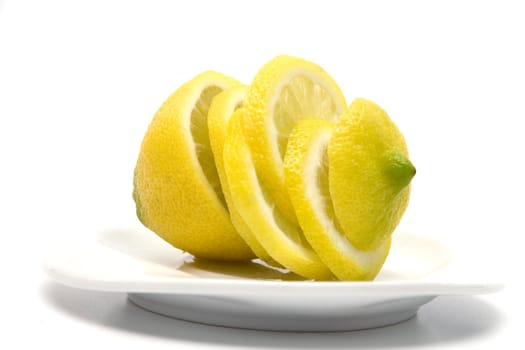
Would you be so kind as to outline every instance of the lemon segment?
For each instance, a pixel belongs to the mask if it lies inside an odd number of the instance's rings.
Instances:
[[[329,187],[335,214],[347,238],[358,248],[364,250],[374,250],[388,239],[398,224],[408,204],[410,192],[410,182],[416,170],[409,160],[405,139],[397,127],[384,110],[373,102],[363,99],[356,99],[343,114],[328,145],[329,173]]]
[[[285,218],[279,211],[270,195],[259,177],[254,165],[251,152],[246,142],[243,131],[243,117],[241,113],[234,113],[230,121],[224,149],[224,165],[232,201],[242,218],[264,248],[272,258],[284,267],[299,275],[312,279],[321,280],[333,279],[331,272],[322,262],[305,240],[299,227]]]
[[[333,132],[333,124],[327,121],[312,119],[304,119],[298,123],[290,135],[284,162],[286,185],[300,225],[306,238],[321,259],[337,278],[341,280],[372,280],[379,272],[388,254],[390,245],[389,238],[376,249],[371,251],[364,251],[357,248],[349,241],[341,230],[335,216],[328,186],[328,166],[327,147]]]
[[[277,56],[261,68],[253,80],[246,97],[244,105],[246,139],[254,157],[254,162],[259,175],[273,198],[277,207],[287,220],[293,223],[297,222],[293,208],[287,194],[284,183],[283,159],[286,151],[289,134],[297,122],[304,118],[315,118],[333,121],[337,121],[339,116],[346,107],[344,96],[335,82],[322,68],[313,63],[290,56]]]
[[[210,138],[211,147],[213,152],[215,164],[220,181],[224,197],[227,204],[232,223],[240,235],[258,258],[272,265],[277,265],[272,260],[270,256],[261,245],[244,221],[233,204],[224,168],[223,154],[228,124],[233,113],[242,113],[241,108],[246,93],[247,87],[243,86],[237,86],[229,89],[225,90],[214,97],[208,113],[208,127]]]
[[[235,80],[216,72],[209,71],[197,76],[177,89],[163,104],[152,119],[142,142],[134,173],[134,186],[133,197],[136,203],[137,213],[142,223],[172,245],[196,256],[209,259],[234,261],[252,259],[255,255],[237,233],[231,222],[225,203],[209,140],[207,122],[208,110],[213,98],[221,91],[241,84]]]

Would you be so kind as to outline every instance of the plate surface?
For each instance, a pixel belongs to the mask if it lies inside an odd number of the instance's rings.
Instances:
[[[415,315],[420,306],[441,295],[481,294],[498,291],[503,284],[476,277],[474,266],[480,267],[476,263],[462,264],[452,257],[451,251],[443,244],[426,236],[414,233],[396,232],[390,254],[385,265],[374,282],[318,282],[306,280],[285,270],[272,269],[257,261],[245,264],[227,263],[214,263],[197,259],[170,246],[148,230],[139,227],[98,230],[96,241],[62,241],[54,245],[44,261],[44,267],[49,276],[59,283],[78,288],[105,291],[126,292],[133,303],[146,309],[165,315],[196,322],[242,328],[289,331],[335,331],[352,330],[383,326],[403,321]]]

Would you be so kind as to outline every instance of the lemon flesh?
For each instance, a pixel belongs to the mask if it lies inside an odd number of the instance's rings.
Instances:
[[[252,154],[246,142],[243,129],[243,114],[236,112],[231,118],[224,147],[224,165],[232,201],[234,205],[246,224],[256,237],[260,243],[273,259],[284,267],[299,275],[312,279],[321,280],[334,279],[332,274],[305,240],[299,227],[285,218],[276,208],[272,198],[268,193],[266,186],[259,176],[254,165]]]
[[[134,172],[134,186],[133,197],[136,203],[137,215],[143,224],[171,244],[198,257],[217,260],[235,261],[252,259],[254,255],[232,225],[222,192],[219,176],[216,169],[208,133],[207,120],[208,110],[212,100],[221,91],[241,84],[235,80],[216,72],[209,71],[197,76],[177,89],[163,104],[153,118],[144,137]]]
[[[286,151],[289,134],[299,120],[306,118],[315,118],[333,121],[337,121],[339,116],[346,107],[344,96],[335,82],[324,70],[315,64],[292,56],[277,56],[261,68],[250,85],[244,104],[244,118],[246,138],[254,158],[254,163],[261,180],[265,185],[269,194],[273,199],[278,209],[287,220],[293,223],[297,222],[293,208],[284,185],[283,159]]]
[[[383,109],[373,102],[363,99],[355,99],[342,116],[328,145],[329,175],[329,188],[335,214],[345,235],[355,247],[364,250],[374,250],[388,239],[398,224],[408,204],[410,192],[410,182],[416,170],[409,160],[406,142],[401,132]]]
[[[290,135],[284,162],[286,185],[300,225],[306,238],[321,259],[339,280],[373,280],[380,270],[388,254],[390,245],[390,239],[385,240],[378,248],[370,251],[364,251],[357,248],[350,242],[342,231],[335,216],[328,185],[328,163],[327,148],[335,126],[327,121],[312,119],[304,119],[298,123]]]
[[[236,86],[222,92],[215,96],[211,104],[208,114],[208,126],[210,141],[214,156],[215,164],[220,181],[223,194],[227,204],[232,223],[240,235],[258,258],[272,265],[277,265],[262,246],[246,224],[238,212],[232,201],[225,171],[224,166],[223,156],[228,124],[233,113],[242,113],[241,108],[247,89],[245,86]]]

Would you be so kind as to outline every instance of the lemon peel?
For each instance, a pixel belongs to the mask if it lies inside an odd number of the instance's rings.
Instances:
[[[408,159],[408,151],[404,137],[397,127],[384,110],[374,102],[360,98],[353,101],[338,122],[328,146],[329,172],[329,186],[335,214],[348,239],[358,248],[364,250],[373,250],[385,241],[393,232],[408,205],[410,190],[410,181],[415,173],[415,169]]]

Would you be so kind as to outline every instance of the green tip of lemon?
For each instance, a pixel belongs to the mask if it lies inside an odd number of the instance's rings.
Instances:
[[[385,162],[386,166],[385,172],[392,185],[399,190],[404,188],[409,185],[412,179],[416,173],[416,168],[411,162],[403,153],[399,152],[393,152],[388,154],[387,161]]]

